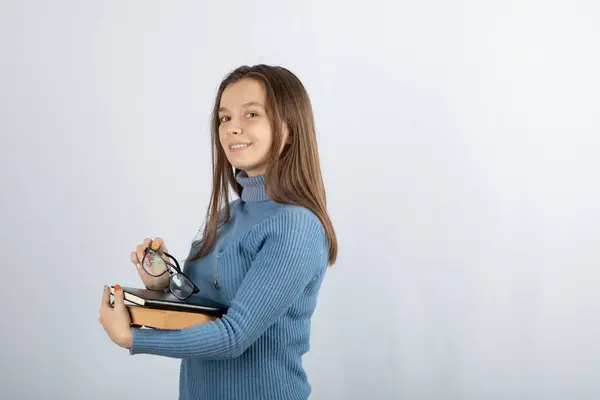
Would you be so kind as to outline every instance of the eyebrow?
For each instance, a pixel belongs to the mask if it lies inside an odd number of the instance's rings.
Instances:
[[[253,106],[257,106],[262,108],[264,109],[265,107],[260,103],[254,101],[250,101],[250,102],[243,103],[242,106],[246,108]],[[225,107],[220,107],[218,110],[218,112],[227,111],[229,110]]]

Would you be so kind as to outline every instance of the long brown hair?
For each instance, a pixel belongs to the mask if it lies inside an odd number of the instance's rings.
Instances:
[[[241,66],[227,74],[218,89],[211,117],[212,161],[212,191],[206,217],[200,249],[187,261],[192,261],[204,257],[214,248],[218,228],[230,220],[229,187],[233,188],[236,194],[241,197],[242,188],[235,178],[235,174],[239,171],[230,164],[219,141],[219,129],[220,121],[218,113],[223,92],[227,86],[243,79],[254,79],[263,85],[267,95],[266,109],[273,134],[273,140],[264,177],[265,189],[269,198],[277,203],[298,205],[307,208],[317,216],[323,225],[329,245],[329,265],[333,265],[337,257],[337,239],[326,205],[326,195],[321,172],[312,107],[307,91],[299,79],[286,68],[261,64],[252,66]],[[286,125],[292,141],[279,153],[282,141],[282,129]]]

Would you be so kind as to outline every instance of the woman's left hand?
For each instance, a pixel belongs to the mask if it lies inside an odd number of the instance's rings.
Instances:
[[[105,285],[102,300],[102,304],[99,311],[100,315],[99,321],[112,341],[123,348],[130,349],[132,345],[132,339],[131,318],[127,309],[124,303],[124,297],[122,289],[119,285],[115,285],[114,296],[114,303],[111,307],[110,300],[110,291],[109,287]]]

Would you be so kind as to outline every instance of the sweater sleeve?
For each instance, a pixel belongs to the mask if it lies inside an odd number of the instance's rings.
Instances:
[[[182,359],[186,358],[215,359],[234,358],[239,356],[271,326],[299,297],[307,286],[320,270],[327,267],[327,247],[323,228],[318,219],[311,213],[291,209],[280,213],[262,222],[260,227],[266,231],[262,245],[244,278],[226,314],[214,321],[176,331],[133,328],[133,339],[130,354],[150,354]]]

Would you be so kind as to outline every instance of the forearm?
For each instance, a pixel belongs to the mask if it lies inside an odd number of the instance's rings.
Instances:
[[[236,357],[240,353],[238,335],[226,315],[220,319],[203,324],[176,331],[133,328],[131,354],[150,354],[180,359],[189,358],[220,359]]]

